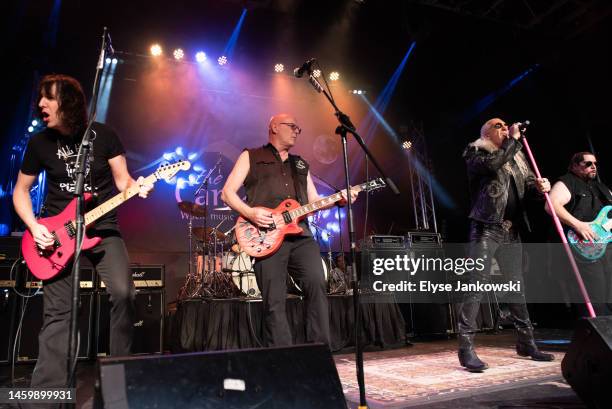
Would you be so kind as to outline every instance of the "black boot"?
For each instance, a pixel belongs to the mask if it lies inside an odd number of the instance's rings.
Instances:
[[[553,361],[555,358],[553,354],[546,353],[539,351],[539,350],[534,340],[533,331],[532,327],[526,327],[524,328],[517,328],[517,332],[518,336],[516,347],[517,354],[524,357],[529,356],[532,360],[539,361]]]
[[[468,371],[473,372],[481,372],[489,367],[488,364],[479,359],[474,349],[473,345],[474,335],[472,334],[459,334],[458,337],[459,345],[458,356],[461,366],[465,367]]]

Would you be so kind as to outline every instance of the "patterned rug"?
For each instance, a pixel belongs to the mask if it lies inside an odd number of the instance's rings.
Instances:
[[[527,384],[557,380],[562,377],[560,366],[564,353],[554,351],[555,361],[549,362],[539,362],[517,356],[513,349],[482,346],[476,349],[480,358],[489,364],[489,369],[481,373],[469,373],[459,365],[456,352],[451,350],[418,355],[403,354],[399,356],[378,359],[365,357],[364,369],[367,400],[370,408],[400,408],[409,407],[512,388]],[[344,355],[336,357],[336,365],[347,401],[359,403],[359,396],[354,357]]]

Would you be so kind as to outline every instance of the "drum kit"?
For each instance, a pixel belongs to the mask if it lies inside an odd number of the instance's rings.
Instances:
[[[179,209],[188,216],[188,236],[189,254],[188,271],[184,284],[179,291],[178,299],[183,299],[199,297],[214,298],[233,298],[237,297],[260,298],[261,294],[257,284],[253,267],[255,260],[241,250],[233,232],[233,228],[226,232],[222,232],[218,227],[193,227],[194,218],[206,218],[207,213],[206,207],[192,202],[184,201],[178,203]],[[347,286],[344,274],[338,274],[338,268],[333,268],[330,245],[327,239],[328,257],[321,259],[323,273],[328,284],[328,293],[333,294],[345,293]],[[298,282],[294,281],[292,275],[288,274],[287,288],[289,294],[301,295],[302,291]],[[213,209],[217,211],[232,211],[229,207]],[[314,238],[320,241],[320,235],[316,234]],[[314,224],[315,230],[323,230]]]

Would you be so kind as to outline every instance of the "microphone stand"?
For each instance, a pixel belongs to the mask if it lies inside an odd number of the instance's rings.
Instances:
[[[369,158],[387,184],[396,195],[400,193],[396,186],[390,178],[386,176],[378,162],[371,153],[362,138],[357,132],[349,117],[339,109],[334,100],[324,76],[327,87],[326,91],[314,76],[311,65],[308,65],[308,80],[318,93],[322,93],[333,107],[337,118],[340,124],[335,131],[342,139],[346,192],[347,190],[347,219],[349,230],[350,252],[350,263],[352,267],[352,282],[355,329],[356,361],[356,369],[360,398],[359,409],[363,409],[367,408],[363,366],[363,352],[360,339],[361,331],[361,316],[359,296],[359,290],[356,265],[356,240],[350,195],[350,184],[349,165],[347,145],[347,135],[351,134],[359,144],[364,152],[367,158]]]
[[[88,125],[83,135],[76,161],[75,170],[76,175],[74,196],[77,200],[75,219],[76,219],[75,240],[75,253],[72,271],[72,291],[67,364],[67,375],[66,384],[68,388],[73,388],[77,385],[75,375],[78,350],[78,317],[80,282],[80,261],[81,249],[85,232],[85,202],[84,191],[86,168],[91,148],[91,144],[95,138],[95,132],[91,129],[96,117],[100,80],[104,65],[105,58],[108,48],[112,49],[107,26],[104,27],[99,59],[96,68],[91,105],[88,120]],[[93,132],[94,138],[90,137]]]

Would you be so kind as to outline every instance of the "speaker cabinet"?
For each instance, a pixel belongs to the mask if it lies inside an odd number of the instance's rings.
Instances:
[[[339,377],[329,349],[325,344],[310,344],[280,348],[268,348],[171,355],[119,358],[104,358],[99,361],[94,408],[118,409],[131,407],[220,408],[256,408],[287,409],[298,408],[321,409],[347,409]]]
[[[135,302],[135,317],[132,350],[132,354],[150,354],[163,352],[163,321],[165,308],[164,295],[164,290],[137,290]],[[110,320],[111,302],[107,293],[98,293],[98,307],[96,337],[96,355],[102,357],[110,355]]]
[[[589,407],[601,409],[612,408],[612,395],[609,390],[612,383],[612,316],[601,316],[601,317],[581,319],[577,325],[569,348],[561,364],[562,373],[564,377],[576,393]]]
[[[23,312],[23,319],[21,327],[21,331],[17,336],[18,347],[17,354],[17,360],[23,362],[34,362],[38,358],[39,334],[43,324],[43,290],[32,296],[21,300],[17,313],[17,319],[21,318]],[[92,346],[92,322],[94,307],[92,293],[80,293],[80,308],[78,322],[80,341],[78,356],[79,359],[86,359],[91,356]]]

